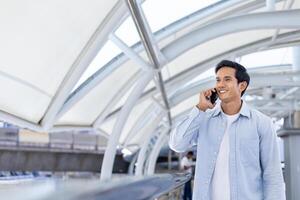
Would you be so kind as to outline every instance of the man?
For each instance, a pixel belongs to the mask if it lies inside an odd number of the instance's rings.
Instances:
[[[183,152],[190,148],[192,145],[197,144],[197,158],[193,199],[198,200],[279,200],[285,200],[284,184],[276,140],[276,133],[271,119],[256,110],[249,107],[241,98],[249,85],[250,79],[246,69],[240,64],[227,60],[223,60],[215,67],[216,79],[216,87],[200,93],[199,103],[194,107],[190,113],[174,130],[171,134],[169,144],[171,149],[177,152]],[[220,100],[220,104],[216,105],[211,103],[209,98],[214,90],[216,91]]]
[[[180,164],[181,165],[181,169],[188,173],[192,174],[193,156],[193,152],[191,151],[189,151],[186,156],[183,157]],[[192,193],[191,182],[191,178],[189,181],[185,183],[184,189],[184,193],[183,198],[185,200],[192,200]]]

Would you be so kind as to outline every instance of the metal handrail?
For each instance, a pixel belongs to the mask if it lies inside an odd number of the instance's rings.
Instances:
[[[191,174],[162,174],[145,177],[138,177],[128,176],[114,179],[108,182],[101,182],[98,180],[58,180],[38,181],[27,184],[22,184],[22,192],[16,192],[21,189],[15,186],[10,188],[6,187],[4,191],[0,189],[0,195],[6,197],[11,200],[33,200],[37,199],[42,200],[54,199],[59,200],[61,199],[66,200],[77,200],[81,199],[92,200],[100,199],[111,200],[150,200],[158,198],[175,190],[182,186],[191,178]],[[44,194],[40,194],[42,190]]]

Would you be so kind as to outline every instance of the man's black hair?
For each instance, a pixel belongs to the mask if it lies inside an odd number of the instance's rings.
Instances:
[[[232,68],[236,70],[235,76],[238,81],[238,83],[245,81],[246,81],[247,85],[244,91],[242,91],[241,95],[242,97],[246,90],[249,85],[250,81],[250,77],[248,73],[246,68],[240,64],[232,61],[226,60],[222,60],[222,61],[218,63],[215,69],[215,73],[217,73],[219,69],[220,69],[224,67],[228,67]]]
[[[193,151],[190,151],[186,154],[189,155],[193,156]]]

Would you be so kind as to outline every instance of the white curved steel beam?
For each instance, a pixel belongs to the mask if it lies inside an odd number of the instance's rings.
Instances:
[[[264,29],[274,29],[279,28],[292,29],[296,29],[300,28],[300,8],[295,10],[282,11],[268,12],[264,12],[244,15],[233,17],[216,22],[200,28],[193,31],[176,40],[176,41],[168,45],[162,49],[162,53],[166,56],[167,60],[170,61],[189,50],[196,46],[200,44],[221,36],[227,35],[233,33],[251,30]]]
[[[119,49],[123,51],[127,56],[142,68],[145,70],[150,69],[152,69],[152,66],[146,61],[137,54],[133,49],[126,45],[126,43],[124,42],[114,34],[110,34],[109,38],[115,45],[119,47]]]
[[[153,76],[153,72],[149,71],[150,72],[145,72],[144,74],[137,83],[133,90],[126,101],[117,120],[115,124],[112,132],[108,141],[107,149],[106,149],[101,169],[101,180],[109,180],[111,177],[112,173],[112,169],[114,161],[117,145],[124,126],[130,113],[135,105],[138,98],[139,98],[147,84],[152,80]]]
[[[159,155],[159,153],[163,145],[167,142],[168,138],[168,134],[167,134],[170,130],[171,129],[167,128],[166,129],[162,131],[162,132],[159,136],[150,154],[148,161],[148,166],[146,170],[146,175],[152,175],[154,174],[156,162]]]
[[[146,157],[146,153],[152,134],[155,133],[154,131],[159,123],[166,114],[164,111],[160,111],[162,112],[151,122],[151,124],[146,131],[143,132],[143,142],[141,146],[140,150],[138,154],[137,162],[137,166],[135,171],[135,175],[138,176],[139,176],[143,175],[143,171]]]
[[[143,71],[138,71],[126,82],[120,90],[116,92],[109,102],[105,107],[103,111],[98,115],[96,119],[93,123],[93,127],[97,129],[102,123],[105,118],[114,107],[126,93],[134,84],[138,79],[138,78],[142,76],[143,73],[146,73]]]
[[[105,20],[101,23],[92,36],[88,42],[75,61],[68,72],[51,102],[41,122],[42,127],[47,130],[52,126],[55,121],[56,116],[74,87],[83,73],[97,54],[100,49],[107,40],[108,36],[120,22],[120,20],[127,11],[123,1],[119,1],[107,16]]]

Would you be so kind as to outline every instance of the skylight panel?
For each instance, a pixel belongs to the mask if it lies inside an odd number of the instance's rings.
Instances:
[[[142,7],[149,24],[153,32],[155,32],[172,23],[186,16],[199,10],[207,7],[218,2],[220,2],[220,0],[202,0],[198,1],[194,0],[162,0],[164,1],[158,0],[147,0],[143,3]]]
[[[287,64],[291,64],[292,63],[292,59],[291,48],[280,48],[282,49],[277,49],[265,51],[258,52],[246,55],[241,57],[240,63],[244,66],[248,68],[268,66],[275,65]]]
[[[110,41],[107,41],[106,43],[93,60],[88,67],[79,80],[73,89],[73,91],[77,88],[92,75],[102,67],[106,64],[113,58],[122,52],[121,51],[121,50]]]

